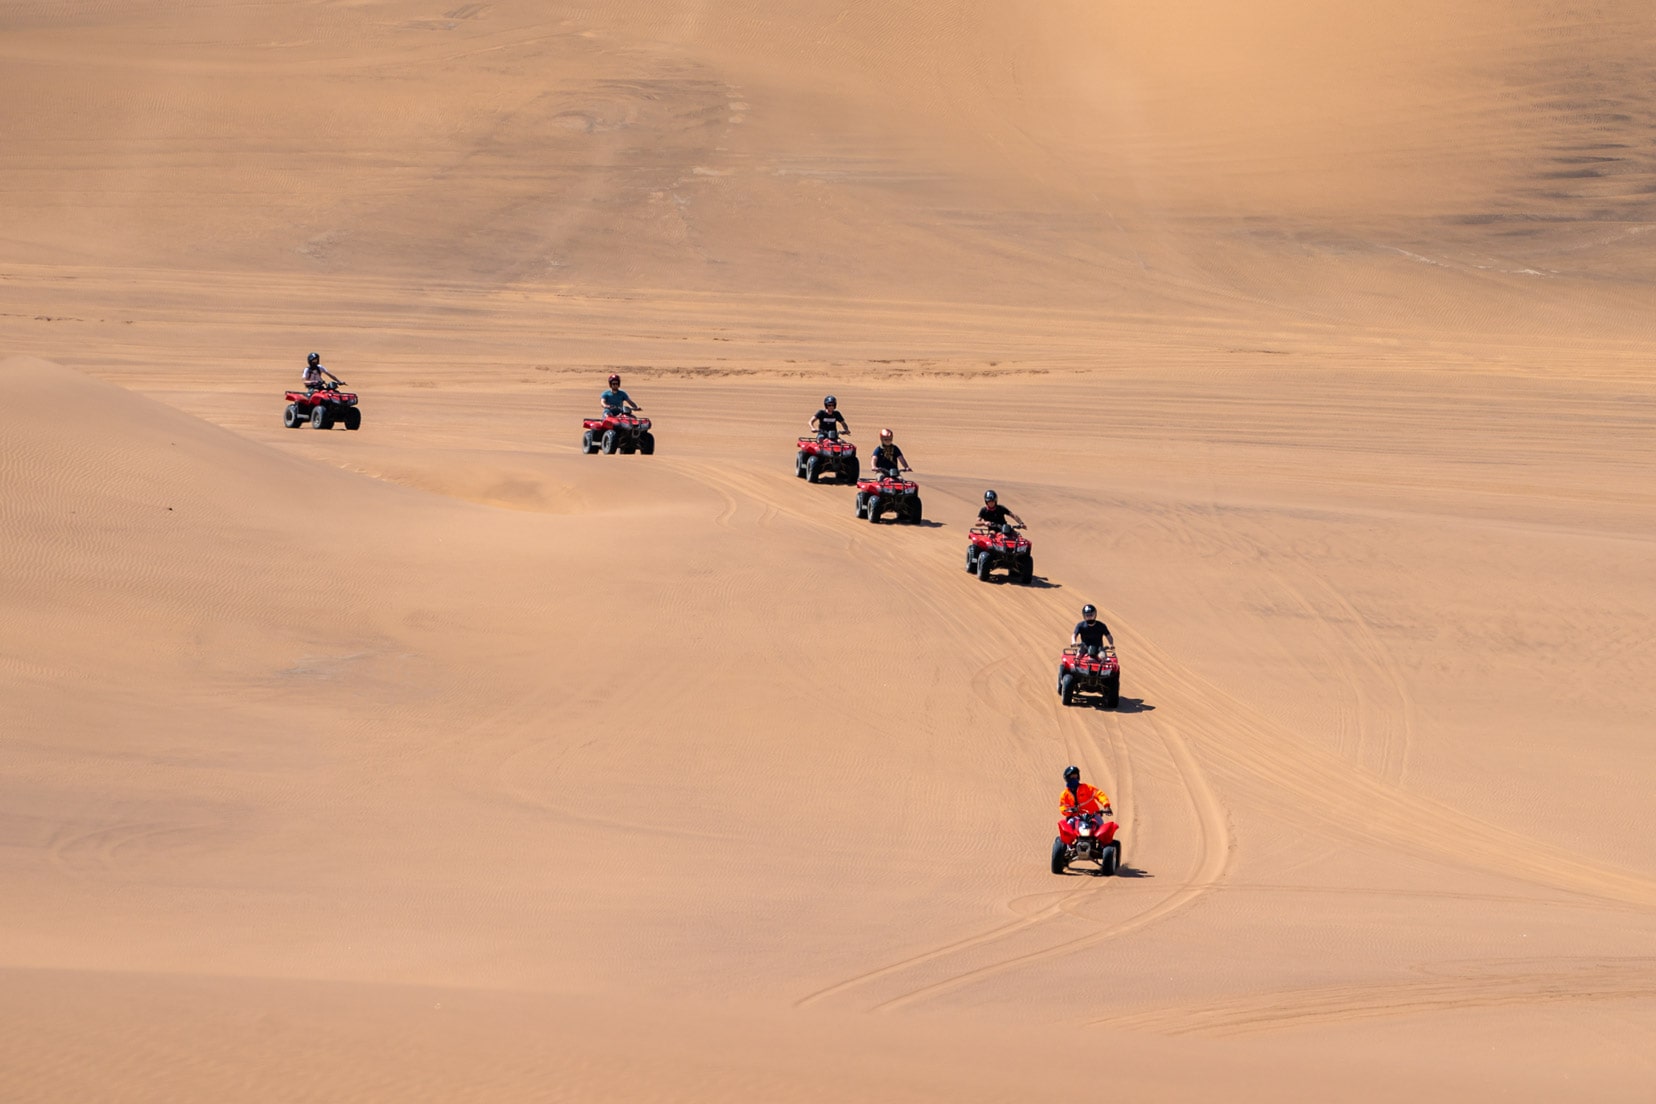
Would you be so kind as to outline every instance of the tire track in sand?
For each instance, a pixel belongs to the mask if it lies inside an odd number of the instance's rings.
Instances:
[[[716,463],[674,459],[672,467],[713,489],[726,504],[715,523],[727,527],[739,513],[742,498],[754,502],[767,524],[782,516],[823,534],[846,539],[847,553],[913,577],[917,558],[941,580],[953,577],[955,582],[913,587],[908,591],[965,641],[976,641],[985,615],[1016,630],[999,638],[999,652],[983,655],[969,668],[981,676],[1006,666],[1011,654],[1045,656],[1053,624],[1065,624],[1058,596],[1035,593],[1026,604],[996,603],[975,578],[961,579],[948,542],[862,538],[867,522],[856,529],[795,494],[795,479]],[[1182,909],[1222,878],[1232,850],[1224,812],[1181,734],[1166,722],[1153,722],[1196,815],[1198,844],[1194,868],[1176,888],[1149,907],[1076,938],[1040,950],[995,958],[890,997],[874,1008],[896,1007],[1039,961],[1068,954],[1137,929]],[[1079,878],[1047,904],[983,931],[957,938],[815,990],[794,1002],[805,1007],[946,958],[1001,942],[1062,917],[1087,920],[1081,911],[1106,884],[1104,879]],[[1137,808],[1128,767],[1117,778],[1099,758],[1099,733],[1081,715],[1057,706],[1055,697],[1043,693],[1045,674],[1027,683],[1021,695],[1049,719],[1051,735],[1065,748],[1065,757],[1106,783],[1124,809]],[[975,677],[969,680],[986,707],[1002,707]],[[1001,904],[1017,913],[1021,903],[1047,894],[1009,898]],[[1123,816],[1123,836],[1130,839],[1135,816]],[[1127,763],[1125,745],[1117,742],[1116,760]]]
[[[1524,969],[1492,972],[1489,963],[1478,963],[1478,973],[1369,985],[1341,985],[1262,994],[1217,1001],[1210,1000],[1096,1019],[1089,1024],[1166,1035],[1234,1037],[1365,1020],[1500,1007],[1649,999],[1656,996],[1656,958],[1584,959],[1564,969],[1556,958],[1510,964]]]
[[[1166,749],[1195,812],[1199,843],[1193,868],[1181,885],[1148,907],[1082,935],[1045,948],[1003,956],[956,971],[943,978],[910,988],[875,1004],[874,1009],[892,1009],[943,994],[1011,970],[1071,954],[1142,928],[1186,907],[1219,882],[1228,868],[1232,847],[1224,810],[1181,734],[1169,723],[1152,717],[1152,726]],[[805,1006],[1022,935],[1061,917],[1087,920],[1081,909],[1109,884],[1106,879],[1080,878],[1071,889],[1009,899],[1004,905],[1018,913],[1022,902],[1052,898],[1049,903],[984,931],[952,940],[817,989],[795,1003]],[[1045,679],[1027,683],[1026,697],[1044,699],[1044,708],[1070,761],[1084,764],[1091,776],[1109,781],[1111,772],[1095,760],[1100,741],[1083,716],[1057,705],[1055,697],[1043,692]],[[1054,595],[1039,605],[1053,612],[1038,617],[1033,603],[994,609],[995,617],[1018,628],[1016,643],[1033,655],[1043,655],[1041,641],[1051,634],[1051,625],[1064,623]],[[1116,756],[1122,767],[1111,789],[1124,809],[1137,809],[1127,741],[1116,741]],[[926,556],[945,571],[952,556],[940,547]],[[1122,816],[1124,838],[1131,839],[1135,815]],[[982,585],[974,580],[966,593],[982,596]]]
[[[1201,897],[1224,878],[1233,852],[1224,809],[1205,778],[1187,744],[1172,725],[1152,717],[1152,724],[1174,761],[1194,807],[1199,835],[1196,866],[1185,882],[1155,904],[1128,917],[1101,925],[1096,930],[1043,949],[1017,954],[929,983],[874,1005],[877,1010],[894,1009],[949,992],[1005,972],[1073,954],[1103,942],[1127,935],[1181,910]],[[1076,899],[1092,896],[1083,890],[1039,914],[1042,921],[1064,913],[1075,915]],[[1102,889],[1106,879],[1085,879],[1092,889]]]
[[[1409,793],[1392,782],[1362,770],[1273,721],[1186,669],[1146,640],[1135,643],[1135,664],[1158,676],[1164,703],[1176,707],[1204,760],[1249,787],[1277,790],[1266,803],[1304,824],[1391,848],[1399,845],[1399,833],[1406,833],[1410,852],[1434,855],[1442,861],[1613,901],[1656,908],[1656,880],[1584,858],[1562,848],[1482,820],[1438,801]]]

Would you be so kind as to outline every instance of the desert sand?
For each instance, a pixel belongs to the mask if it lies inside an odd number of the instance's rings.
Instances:
[[[1649,1102],[1656,1094],[1656,259],[1656,13],[1645,3],[998,0],[613,0],[608,4],[18,0],[0,12],[0,1097],[8,1101],[1018,1101],[1039,1099]],[[929,523],[867,525],[847,489],[793,478],[794,437],[830,391],[865,449],[889,425],[916,467]],[[1113,796],[1127,862],[1121,877],[1054,876],[1046,866],[1065,763]],[[1053,690],[1056,655],[1089,600],[1115,632],[1125,673],[1119,709],[1063,708]],[[1028,521],[1038,577],[1026,588],[962,573],[965,531],[987,486]],[[361,432],[284,429],[281,401],[312,348],[363,397]],[[612,370],[657,424],[656,456],[582,456],[579,427]]]

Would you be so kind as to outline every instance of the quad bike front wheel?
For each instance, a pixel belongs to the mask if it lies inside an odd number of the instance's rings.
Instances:
[[[842,471],[841,477],[844,482],[854,484],[860,478],[860,465],[858,460],[854,457],[846,463]]]
[[[1033,565],[1031,557],[1025,557],[1021,560],[1018,575],[1019,582],[1024,585],[1028,585],[1032,582],[1033,576]]]
[[[607,430],[602,435],[600,448],[602,453],[610,456],[616,452],[618,441],[618,436],[615,430]]]
[[[796,455],[796,468],[795,473],[797,477],[802,479],[806,478],[806,470],[807,458],[805,453],[801,449]]]
[[[655,439],[652,433],[646,432],[640,436],[638,443],[638,450],[641,455],[653,455],[655,448]]]
[[[1067,868],[1067,860],[1066,849],[1061,837],[1054,837],[1051,854],[1051,872],[1056,875],[1063,875]]]
[[[1059,695],[1063,705],[1070,706],[1073,701],[1077,679],[1073,673],[1065,673],[1059,680]]]
[[[331,429],[332,421],[326,406],[323,404],[319,404],[312,409],[310,420],[313,429]]]
[[[813,456],[808,459],[806,469],[806,478],[808,482],[814,484],[819,482],[821,471],[821,461],[819,457]]]
[[[907,519],[911,522],[917,524],[923,520],[923,508],[922,501],[917,494],[911,499],[907,514]]]
[[[359,408],[351,407],[344,411],[342,417],[344,428],[348,431],[355,431],[359,429],[361,424],[361,414]]]
[[[1120,677],[1119,671],[1109,679],[1108,679],[1103,690],[1102,706],[1111,709],[1117,708],[1119,704]]]
[[[978,557],[976,568],[976,573],[979,580],[988,582],[992,568],[992,556],[986,551]]]
[[[866,505],[866,517],[872,524],[878,521],[881,502],[880,497],[876,495],[872,495],[868,497]]]
[[[1105,847],[1099,861],[1099,875],[1107,877],[1118,873],[1120,866],[1120,843],[1113,842]]]
[[[976,562],[975,549],[969,544],[966,553],[965,570],[969,573],[975,573],[977,569]]]

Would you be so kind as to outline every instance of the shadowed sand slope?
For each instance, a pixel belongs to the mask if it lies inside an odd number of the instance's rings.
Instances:
[[[1309,0],[1141,5],[1036,2],[217,3],[7,4],[0,28],[0,710],[0,1082],[21,1100],[1017,1100],[1094,1084],[1158,1099],[1648,1100],[1656,1041],[1656,865],[1648,845],[1656,695],[1656,394],[1651,377],[1654,18],[1642,3],[1414,2],[1342,12]],[[794,437],[831,390],[865,450],[891,425],[919,472],[926,525],[868,524],[848,488],[794,479]],[[1060,768],[1073,761],[1113,795],[1127,848],[1124,878],[1054,877],[1046,865]],[[1083,602],[1097,602],[1124,656],[1121,709],[1064,709],[1054,694],[1055,657]],[[989,485],[1031,524],[1036,582],[1024,588],[963,573],[964,531]],[[312,347],[363,396],[361,432],[284,429],[281,394]],[[655,456],[582,456],[579,421],[613,370],[657,422]]]

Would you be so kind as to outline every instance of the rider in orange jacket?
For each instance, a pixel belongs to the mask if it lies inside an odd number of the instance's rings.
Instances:
[[[1113,816],[1113,810],[1107,794],[1093,786],[1081,782],[1079,768],[1072,765],[1064,770],[1065,789],[1060,797],[1060,815],[1064,818],[1080,815],[1097,814],[1103,816]]]

